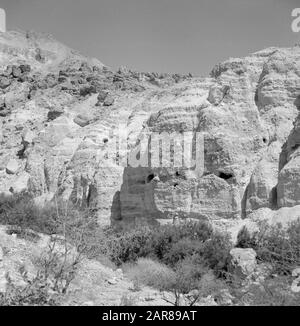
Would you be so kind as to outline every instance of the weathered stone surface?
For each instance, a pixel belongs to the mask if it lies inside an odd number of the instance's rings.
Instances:
[[[7,88],[11,83],[11,81],[9,80],[10,79],[4,76],[0,76],[0,88],[3,89]]]
[[[28,185],[30,177],[30,175],[26,172],[22,172],[13,182],[10,188],[10,192],[15,193],[20,193],[23,191],[29,190],[28,189]]]
[[[109,93],[108,91],[103,90],[101,91],[100,91],[97,98],[98,102],[99,103],[103,103],[107,97]]]
[[[6,168],[6,172],[9,174],[14,174],[18,171],[19,167],[19,163],[15,159],[11,159],[7,164]]]
[[[115,73],[95,59],[86,58],[57,42],[52,37],[31,33],[10,32],[0,36],[1,91],[0,110],[1,141],[0,158],[0,192],[23,189],[26,183],[29,190],[40,198],[53,198],[54,194],[95,208],[101,221],[125,224],[142,219],[154,224],[159,219],[187,218],[206,219],[221,226],[227,225],[237,230],[238,224],[258,210],[298,205],[300,201],[298,187],[298,121],[290,135],[299,105],[299,76],[300,48],[269,48],[242,58],[233,58],[217,65],[208,78],[154,73],[139,73],[124,68]],[[169,133],[181,134],[189,131],[193,138],[199,133],[203,134],[204,146],[204,166],[196,169],[189,166],[155,166],[151,163],[144,167],[125,165],[125,153],[114,151],[116,143],[127,144],[132,157],[138,153],[139,140],[145,135],[164,133],[163,138]],[[19,161],[17,175],[5,173],[7,162],[13,158]],[[123,140],[116,134],[119,129],[127,134]],[[160,151],[157,143],[152,149]]]
[[[90,124],[90,118],[84,115],[80,114],[81,115],[76,116],[74,120],[74,122],[80,126],[80,127],[84,127]]]
[[[258,163],[254,170],[245,194],[246,205],[244,213],[247,214],[254,210],[264,207],[268,207],[273,208],[277,206],[277,193],[276,188],[278,180],[278,165],[279,157],[281,150],[281,142],[275,141],[268,147],[262,158]]]
[[[245,278],[252,274],[255,270],[257,266],[256,256],[256,252],[251,248],[235,248],[230,251],[231,259],[230,266],[231,272],[243,278]]]
[[[33,132],[29,130],[27,131],[26,131],[22,137],[22,140],[26,145],[27,146],[33,143],[33,141],[36,136],[37,135]]]
[[[283,207],[287,206],[290,207],[295,206],[300,204],[300,198],[298,189],[299,185],[300,175],[299,154],[300,142],[299,132],[300,130],[300,120],[298,116],[294,123],[294,127],[282,149],[280,160],[277,190],[278,200],[278,206]]]
[[[103,105],[106,106],[111,106],[113,105],[115,100],[114,99],[111,95],[108,95],[103,102]]]

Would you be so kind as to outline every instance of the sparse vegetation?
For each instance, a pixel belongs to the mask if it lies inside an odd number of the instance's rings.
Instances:
[[[221,277],[226,271],[226,266],[231,246],[228,237],[214,232],[208,224],[203,222],[188,222],[175,225],[168,225],[157,228],[139,227],[128,232],[123,232],[112,236],[109,240],[108,253],[113,261],[118,264],[123,264],[123,268],[126,274],[133,282],[135,288],[146,285],[159,289],[161,291],[167,291],[173,293],[173,300],[166,295],[165,300],[171,304],[180,305],[182,296],[187,294],[193,290],[197,292],[190,296],[190,305],[195,304],[200,297],[204,295],[209,295],[209,287],[214,294],[221,283],[223,288],[227,287],[221,279],[217,281],[217,277]],[[202,279],[205,275],[214,275],[209,283],[210,285],[205,288]]]
[[[289,275],[295,267],[300,266],[300,219],[292,223],[285,229],[279,224],[271,226],[266,223],[260,225],[259,231],[255,232],[251,235],[245,228],[241,230],[240,234],[238,236],[238,242],[237,246],[245,248],[245,247],[252,248],[256,251],[259,260],[271,264],[274,273],[282,275]]]
[[[123,267],[126,276],[133,281],[134,284],[138,284],[139,286],[144,285],[150,286],[162,290],[166,290],[170,287],[170,283],[175,279],[175,272],[169,267],[157,261],[155,261],[149,258],[140,258],[136,263],[126,264]]]
[[[0,196],[0,223],[7,225],[7,232],[32,242],[39,242],[41,233],[51,235],[52,240],[47,252],[36,260],[37,275],[29,277],[25,268],[20,273],[26,285],[18,285],[7,275],[7,291],[0,296],[0,305],[58,305],[68,289],[76,274],[82,256],[95,259],[114,269],[118,266],[122,267],[125,274],[132,282],[131,291],[140,292],[143,286],[149,286],[160,290],[165,301],[174,305],[188,304],[195,305],[202,298],[212,296],[220,299],[219,304],[223,304],[222,293],[226,292],[234,297],[234,304],[239,305],[299,305],[299,295],[291,293],[290,286],[292,281],[291,273],[294,268],[300,265],[300,220],[293,223],[286,229],[279,225],[271,227],[266,224],[262,224],[259,231],[251,233],[245,228],[239,233],[237,246],[243,248],[252,248],[256,251],[258,260],[273,266],[270,275],[260,283],[245,287],[243,280],[234,278],[228,271],[229,253],[233,246],[228,237],[215,231],[205,222],[189,222],[157,227],[138,226],[128,231],[118,232],[112,228],[100,229],[92,213],[68,203],[57,202],[49,203],[43,208],[38,208],[28,193],[14,196]],[[122,306],[135,304],[132,296],[125,295],[121,301]],[[56,250],[59,241],[63,251]]]
[[[61,303],[62,296],[66,294],[68,289],[76,274],[77,269],[82,257],[79,251],[67,244],[65,240],[61,244],[55,236],[50,239],[48,250],[39,257],[35,263],[37,270],[36,274],[30,277],[24,265],[19,268],[19,272],[25,285],[20,285],[15,283],[7,272],[6,279],[7,283],[5,292],[0,294],[0,306],[24,306],[46,305],[50,306],[57,305]]]
[[[8,225],[7,234],[14,234],[18,237],[34,242],[40,240],[40,233],[50,235],[49,246],[47,250],[40,255],[34,262],[37,271],[35,276],[29,276],[25,266],[22,266],[19,271],[25,284],[20,285],[15,283],[8,273],[6,276],[6,292],[0,294],[0,305],[58,305],[62,296],[66,294],[69,287],[75,277],[80,262],[83,257],[83,253],[86,249],[86,232],[89,228],[89,221],[87,221],[85,215],[73,207],[69,208],[60,203],[49,204],[42,208],[38,208],[34,203],[33,199],[27,194],[22,194],[15,196],[1,196],[0,201],[0,223]]]
[[[107,234],[107,253],[116,264],[120,265],[124,263],[137,261],[138,258],[150,257],[159,261],[171,267],[175,267],[178,263],[186,258],[194,255],[204,257],[207,264],[218,272],[225,268],[226,262],[231,246],[227,236],[224,236],[213,231],[211,227],[205,222],[188,222],[175,225],[167,225],[153,228],[147,227],[138,227],[126,232],[116,234],[114,233]]]

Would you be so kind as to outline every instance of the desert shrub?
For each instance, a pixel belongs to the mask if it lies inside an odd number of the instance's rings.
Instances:
[[[59,305],[60,299],[59,295],[52,293],[49,285],[45,283],[44,279],[38,275],[32,280],[26,279],[26,285],[22,286],[16,285],[10,278],[7,274],[7,287],[5,293],[0,293],[0,306],[55,306]]]
[[[11,196],[7,196],[2,194],[0,197],[0,223],[3,224],[18,227],[23,230],[27,228],[31,228],[37,230],[42,223],[44,224],[43,218],[45,214],[41,214],[40,210],[34,204],[33,200],[31,196],[25,193],[17,194]],[[47,218],[45,229],[51,228],[51,224],[50,218]]]
[[[107,240],[106,246],[108,253],[113,261],[119,265],[125,262],[131,262],[135,261],[139,258],[146,257],[151,257],[173,266],[180,260],[199,251],[199,249],[213,234],[212,230],[208,224],[203,222],[188,222],[177,225],[166,225],[158,227],[138,227],[126,232],[124,232],[117,234],[111,233],[107,234],[108,242]]]
[[[212,228],[207,224],[209,223],[198,221],[200,222],[189,222],[172,225],[166,225],[154,230],[151,235],[147,244],[147,250],[152,256],[156,257],[166,263],[173,266],[180,260],[192,254],[200,248],[206,240],[208,240],[213,234]]]
[[[19,268],[19,272],[25,284],[25,285],[16,284],[10,277],[7,273],[6,278],[7,283],[5,293],[0,293],[0,306],[30,306],[59,305],[64,294],[66,294],[71,283],[74,279],[80,262],[81,262],[82,254],[68,244],[65,239],[59,241],[57,237],[51,237],[48,249],[39,256],[34,263],[37,269],[36,274],[30,277],[29,276],[25,266],[23,265]]]
[[[167,250],[162,258],[162,259],[167,265],[174,266],[179,262],[195,254],[200,254],[203,243],[199,243],[199,240],[192,240],[188,238],[184,238],[182,239],[181,239],[177,242],[172,243],[168,251]]]
[[[202,259],[196,256],[192,256],[186,258],[178,263],[175,269],[176,273],[176,281],[174,285],[176,289],[182,293],[186,294],[192,290],[197,289],[202,276],[206,274],[210,270]]]
[[[273,268],[273,273],[277,273],[281,275],[285,275],[290,274],[292,269],[300,265],[300,219],[291,223],[287,228],[283,228],[281,224],[271,226],[265,223],[261,225],[259,230],[250,236],[246,231],[242,230],[238,237],[239,239],[238,246],[243,247],[247,246],[254,249],[257,253],[257,257],[260,261],[270,263]]]
[[[107,235],[108,239],[103,245],[103,251],[106,252],[115,264],[120,265],[125,262],[132,262],[136,261],[139,257],[146,257],[149,252],[147,250],[147,242],[151,234],[150,228],[146,227],[140,227],[127,232],[116,234],[110,231]]]
[[[33,197],[26,193],[21,193],[10,196],[0,195],[0,224],[6,225],[10,226],[8,232],[16,233],[17,236],[26,238],[35,237],[31,230],[37,233],[43,233],[48,235],[55,234],[64,234],[70,241],[84,235],[86,239],[93,233],[96,228],[96,218],[87,211],[76,206],[69,202],[66,203],[58,200],[47,203],[42,207],[37,206],[34,201]]]
[[[198,284],[197,288],[202,297],[212,296],[218,299],[218,298],[224,290],[228,290],[228,286],[225,281],[221,279],[216,277],[215,272],[214,274],[212,270],[208,270],[205,274],[203,274]]]
[[[230,255],[230,251],[233,246],[228,235],[225,235],[215,232],[211,238],[205,242],[201,251],[202,260],[203,258],[207,262],[208,266],[212,269],[219,275],[220,275],[226,271],[229,260]]]
[[[191,306],[197,303],[200,299],[209,295],[215,296],[227,287],[224,281],[217,278],[213,270],[209,268],[204,260],[200,256],[194,255],[196,256],[191,256],[179,261],[174,270],[175,274],[169,281],[165,289],[173,294],[173,300],[170,300],[170,296],[164,296],[165,301],[176,306],[183,304],[187,304]]]
[[[216,295],[222,290],[226,288],[225,282],[216,278],[214,273],[199,256],[190,256],[178,262],[174,268],[171,268],[164,264],[148,258],[141,258],[136,263],[126,264],[123,267],[125,273],[128,278],[132,280],[138,290],[140,290],[141,285],[145,285],[153,287],[161,291],[166,291],[173,294],[172,296],[168,295],[163,296],[165,300],[173,305],[180,305],[182,296],[190,294],[186,297],[190,305],[194,304],[202,297],[206,297],[209,295]]]
[[[300,293],[293,293],[291,290],[291,285],[292,281],[290,277],[286,276],[279,276],[275,278],[268,278],[258,284],[254,283],[250,284],[246,291],[241,287],[235,290],[234,294],[237,300],[236,304],[239,305],[272,306],[300,306]]]
[[[150,286],[156,288],[160,290],[165,290],[170,288],[170,284],[173,284],[175,279],[175,273],[172,269],[165,265],[157,261],[147,258],[140,258],[136,263],[123,266],[124,271],[128,278],[137,284]]]
[[[51,238],[48,249],[45,253],[41,254],[35,262],[35,264],[38,268],[39,274],[46,280],[50,280],[51,284],[51,289],[58,293],[65,294],[67,291],[71,282],[73,281],[76,275],[76,272],[83,257],[83,254],[80,250],[80,243],[78,243],[77,249],[67,243],[66,239],[59,239],[55,236]],[[61,246],[61,249],[58,247]]]
[[[0,195],[0,224],[10,225],[19,228],[20,230],[31,229],[37,232],[41,232],[47,234],[57,233],[57,210],[53,205],[49,204],[42,208],[36,206],[33,199],[30,195],[25,193],[21,193],[10,196]]]

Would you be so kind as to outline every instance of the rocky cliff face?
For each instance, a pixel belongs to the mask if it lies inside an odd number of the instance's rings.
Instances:
[[[160,220],[171,220],[178,218],[208,219],[216,224],[239,223],[261,211],[276,212],[277,208],[299,206],[298,181],[300,166],[298,162],[298,119],[300,80],[300,46],[287,49],[271,48],[258,52],[241,59],[231,59],[214,67],[209,78],[134,72],[124,68],[115,72],[97,60],[86,58],[57,42],[50,37],[32,33],[0,33],[0,192],[13,193],[28,189],[41,204],[57,195],[93,209],[97,212],[100,224],[128,224],[132,221],[146,221],[154,223]],[[203,155],[196,158],[202,162],[194,166],[186,166],[175,157],[175,148],[182,148],[181,138],[175,141],[176,136],[190,135],[192,152],[196,155],[195,140],[201,134]],[[154,142],[149,153],[139,152],[146,135],[151,140],[158,134],[162,140],[171,139],[170,162],[162,162],[161,166],[152,163],[153,155],[159,155],[159,141]],[[149,164],[142,166],[126,164],[126,140],[131,159],[135,162],[149,160]]]

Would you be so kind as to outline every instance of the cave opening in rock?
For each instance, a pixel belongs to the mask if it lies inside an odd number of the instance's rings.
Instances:
[[[267,143],[267,141],[266,137],[263,137],[263,142],[266,143]]]
[[[149,183],[154,179],[155,175],[153,174],[149,174],[151,175],[148,175],[147,179],[147,183]]]
[[[219,175],[218,176],[223,179],[225,180],[229,180],[229,179],[233,178],[233,174],[229,173],[219,172]]]
[[[300,147],[300,144],[296,144],[292,146],[291,149],[292,150],[294,151]]]

